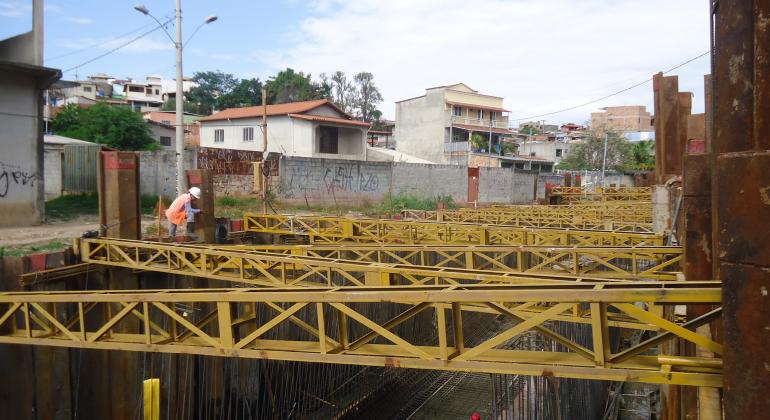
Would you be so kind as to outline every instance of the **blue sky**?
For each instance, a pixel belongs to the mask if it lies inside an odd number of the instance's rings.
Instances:
[[[267,78],[286,66],[315,75],[341,70],[351,75],[362,70],[372,72],[385,100],[380,106],[387,117],[394,118],[394,102],[423,94],[426,87],[463,82],[482,93],[504,97],[512,120],[566,108],[595,99],[638,82],[708,50],[708,0],[474,0],[329,0],[219,1],[183,0],[185,39],[207,15],[216,14],[220,20],[202,28],[185,49],[185,76],[197,71],[220,70],[242,77]],[[110,0],[46,0],[46,65],[68,70],[154,27],[154,21],[132,9],[136,1]],[[78,69],[80,78],[99,72],[142,80],[148,73],[174,77],[174,46],[160,30],[115,53]],[[591,113],[604,106],[642,104],[652,110],[652,86],[648,84],[590,106],[544,118],[551,123],[585,122]],[[30,0],[0,0],[0,39],[23,31],[31,26]],[[694,112],[703,112],[703,76],[710,70],[707,56],[673,72],[680,76],[680,90],[694,92]],[[160,19],[173,16],[174,0],[147,0],[143,4]],[[64,73],[67,80],[75,78],[75,70]]]

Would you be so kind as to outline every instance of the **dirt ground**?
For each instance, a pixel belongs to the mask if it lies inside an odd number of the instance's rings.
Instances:
[[[45,243],[57,240],[68,243],[74,238],[80,237],[85,232],[89,230],[97,230],[99,226],[97,215],[83,215],[74,219],[66,221],[53,221],[43,224],[35,226],[19,227],[6,227],[0,228],[0,246],[7,247],[15,247],[24,245]],[[146,229],[150,224],[157,223],[155,219],[148,217],[142,219],[142,230]]]

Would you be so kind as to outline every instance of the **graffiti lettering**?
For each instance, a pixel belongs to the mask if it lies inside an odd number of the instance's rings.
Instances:
[[[262,153],[257,151],[249,151],[228,149],[208,148],[200,148],[197,157],[198,168],[211,170],[216,175],[249,175],[253,174],[253,166],[252,162],[262,161]]]
[[[23,171],[19,167],[12,165],[8,165],[0,161],[0,198],[5,198],[8,194],[11,186],[15,185],[21,187],[27,187],[31,188],[35,186],[35,182],[39,179],[39,175],[36,173]]]

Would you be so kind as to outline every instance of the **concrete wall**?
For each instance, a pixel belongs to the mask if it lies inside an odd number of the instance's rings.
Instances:
[[[249,197],[253,197],[254,181],[254,175],[244,175],[231,174],[227,175],[213,175],[214,193],[215,197],[232,196]]]
[[[63,185],[63,173],[62,171],[63,149],[53,148],[44,151],[44,179],[45,199],[48,200],[61,196]]]
[[[398,139],[397,150],[401,152],[437,163],[444,163],[444,143],[445,131],[448,121],[444,96],[442,90],[428,90],[424,96],[396,103],[396,130],[395,134]]]
[[[308,202],[334,204],[360,204],[366,202],[375,202],[381,200],[390,192],[391,180],[391,164],[384,162],[374,162],[292,157],[283,157],[280,162],[280,180],[274,191],[280,200],[284,201],[302,203]]]
[[[479,167],[479,201],[486,203],[508,203],[527,204],[534,202],[535,184],[538,175],[529,173],[517,172],[507,168]]]
[[[41,121],[39,111],[40,94],[33,77],[25,73],[8,71],[0,74],[0,226],[23,226],[40,223],[44,213],[44,188],[42,176],[43,159]]]
[[[466,202],[468,194],[468,168],[463,166],[403,163],[393,163],[392,170],[392,185],[391,190],[393,195],[406,194],[423,197],[428,196],[451,196],[456,203]]]
[[[160,150],[158,151],[146,151],[138,152],[140,163],[140,193],[143,195],[161,195],[168,198],[176,198],[176,157],[175,152],[171,150]],[[185,150],[185,168],[190,169],[197,169],[197,149],[191,150]]]
[[[353,161],[311,158],[283,157],[280,162],[280,175],[272,179],[272,190],[279,200],[298,203],[351,204],[373,203],[382,199],[388,194],[397,195],[410,195],[425,198],[433,198],[441,196],[451,196],[456,203],[465,203],[468,198],[468,168],[464,166],[438,165],[391,162]],[[535,199],[535,184],[537,175],[503,168],[480,168],[479,190],[481,202],[520,203],[532,203]]]

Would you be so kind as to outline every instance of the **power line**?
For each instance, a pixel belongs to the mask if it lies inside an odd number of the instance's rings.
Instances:
[[[84,51],[95,48],[103,46],[120,39],[131,35],[139,31],[155,24],[154,22],[150,22],[140,27],[135,29],[102,42],[90,45],[65,53],[56,56],[45,58],[46,62],[57,60],[61,58],[77,54]],[[173,18],[165,17],[169,20],[165,23],[167,24],[173,21]]]
[[[652,77],[630,86],[607,95],[597,99],[574,106],[556,111],[546,113],[512,120],[513,121],[523,121],[561,113],[569,111],[589,105],[617,95],[625,92],[645,84],[653,80]],[[664,74],[666,74],[698,59],[710,54],[711,51],[707,51],[673,67],[662,72]]]
[[[62,71],[65,73],[91,63],[106,56],[115,52],[122,48],[123,48],[156,31],[162,28],[162,26],[156,26],[156,27],[143,33],[136,37],[110,50],[91,59],[70,68]],[[164,24],[167,24],[171,21],[168,21]]]

